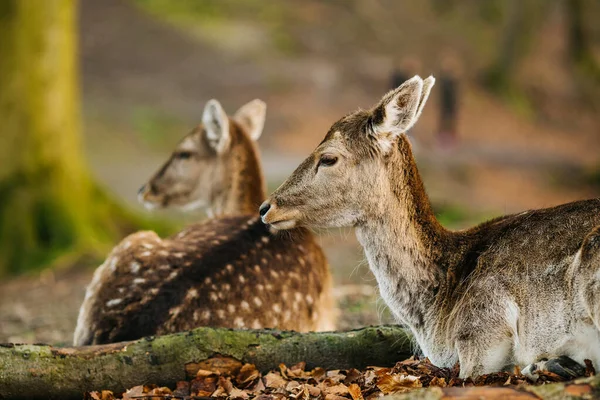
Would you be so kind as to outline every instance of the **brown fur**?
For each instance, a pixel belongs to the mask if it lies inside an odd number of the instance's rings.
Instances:
[[[566,355],[581,363],[586,357],[600,364],[600,260],[598,249],[598,227],[600,223],[600,199],[587,200],[498,218],[468,230],[454,232],[444,229],[436,219],[419,175],[408,138],[402,133],[416,122],[433,84],[432,78],[423,81],[415,77],[387,95],[373,110],[356,112],[343,118],[332,126],[325,139],[263,206],[263,221],[281,229],[299,226],[354,226],[378,282],[382,296],[398,320],[410,328],[425,355],[438,365],[450,367],[460,360],[462,377],[496,371],[516,364],[523,367],[541,359]],[[339,159],[336,164],[329,166],[318,165],[324,154]]]
[[[224,121],[218,103],[213,102],[209,117],[217,117],[216,125],[227,128],[228,135],[208,137],[207,128],[203,123],[182,140],[168,161],[143,188],[140,195],[142,201],[160,207],[172,205],[185,206],[200,200],[219,217],[194,225],[167,239],[161,239],[153,232],[138,232],[124,239],[96,271],[86,293],[75,333],[75,345],[97,344],[136,339],[144,336],[177,332],[200,326],[213,326],[237,328],[274,328],[304,331],[333,329],[336,315],[331,293],[331,278],[324,254],[310,233],[304,228],[273,235],[255,213],[264,195],[264,182],[257,149],[253,142],[261,132],[248,133],[257,110],[256,101],[242,108],[246,111]],[[178,156],[182,152],[189,152],[184,159]]]

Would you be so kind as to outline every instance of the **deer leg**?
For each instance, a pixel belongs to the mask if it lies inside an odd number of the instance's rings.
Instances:
[[[460,378],[474,377],[503,370],[512,363],[513,339],[507,334],[485,332],[483,333],[471,334],[469,340],[461,340],[457,341],[456,345],[460,366]]]
[[[539,377],[539,373],[542,371],[547,371],[558,375],[566,380],[570,380],[584,376],[586,371],[584,367],[569,357],[565,356],[559,356],[561,357],[553,358],[548,360],[544,359],[529,365],[522,370],[522,374],[535,382]]]

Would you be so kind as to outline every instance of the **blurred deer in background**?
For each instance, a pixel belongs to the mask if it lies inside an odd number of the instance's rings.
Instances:
[[[325,256],[311,234],[304,227],[287,234],[273,234],[259,219],[256,210],[265,196],[265,185],[255,141],[261,136],[267,106],[258,99],[245,105],[230,119],[215,99],[206,104],[201,124],[182,140],[165,164],[139,192],[139,200],[151,208],[175,206],[187,209],[203,207],[216,217],[200,224],[193,225],[165,240],[150,231],[135,233],[124,239],[95,272],[81,307],[74,339],[74,345],[98,344],[137,339],[144,336],[171,333],[203,326],[242,328],[274,328],[302,331],[333,329],[336,314],[331,295],[331,278]]]
[[[385,301],[398,320],[410,329],[425,355],[438,366],[451,367],[459,360],[461,377],[476,376],[518,365],[534,372],[537,363],[547,358],[570,359],[580,363],[589,358],[600,367],[600,227],[600,198],[501,217],[468,230],[452,232],[442,227],[435,217],[416,166],[406,133],[418,120],[434,83],[433,76],[423,80],[417,76],[387,94],[373,109],[354,112],[336,122],[318,147],[269,198],[259,209],[263,221],[275,228],[354,226]]]

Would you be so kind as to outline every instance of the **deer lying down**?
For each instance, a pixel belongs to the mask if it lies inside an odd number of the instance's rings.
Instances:
[[[459,360],[462,377],[484,374],[515,365],[523,367],[546,358],[566,356],[580,363],[587,357],[600,367],[600,227],[600,199],[587,200],[498,218],[468,230],[454,232],[444,229],[436,219],[417,169],[408,139],[404,133],[417,122],[435,80],[414,77],[383,97],[380,103],[370,110],[361,110],[348,115],[333,125],[320,145],[269,198],[260,208],[263,221],[275,228],[354,226],[380,288],[381,295],[398,320],[412,331],[425,356],[438,366],[451,367]]]
[[[272,234],[255,213],[265,195],[265,186],[255,143],[262,131],[265,115],[265,103],[256,100],[242,107],[233,118],[228,118],[217,101],[212,100],[206,104],[202,123],[181,141],[167,162],[140,191],[140,200],[151,207],[208,207],[218,217],[187,228],[173,237],[161,239],[153,232],[138,232],[124,239],[96,271],[88,288],[79,316],[74,338],[74,345],[98,344],[137,339],[144,336],[171,333],[203,326],[242,328],[274,328],[302,331],[333,329],[334,311],[330,290],[331,279],[325,257],[311,234],[305,228],[297,229],[289,234]]]

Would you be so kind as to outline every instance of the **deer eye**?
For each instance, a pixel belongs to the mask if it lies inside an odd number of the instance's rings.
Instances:
[[[328,166],[326,167],[333,166],[338,160],[338,158],[332,155],[329,154],[325,154],[320,157],[319,161],[318,166]]]
[[[193,154],[191,152],[187,151],[176,152],[175,157],[178,159],[185,160],[191,158]]]

